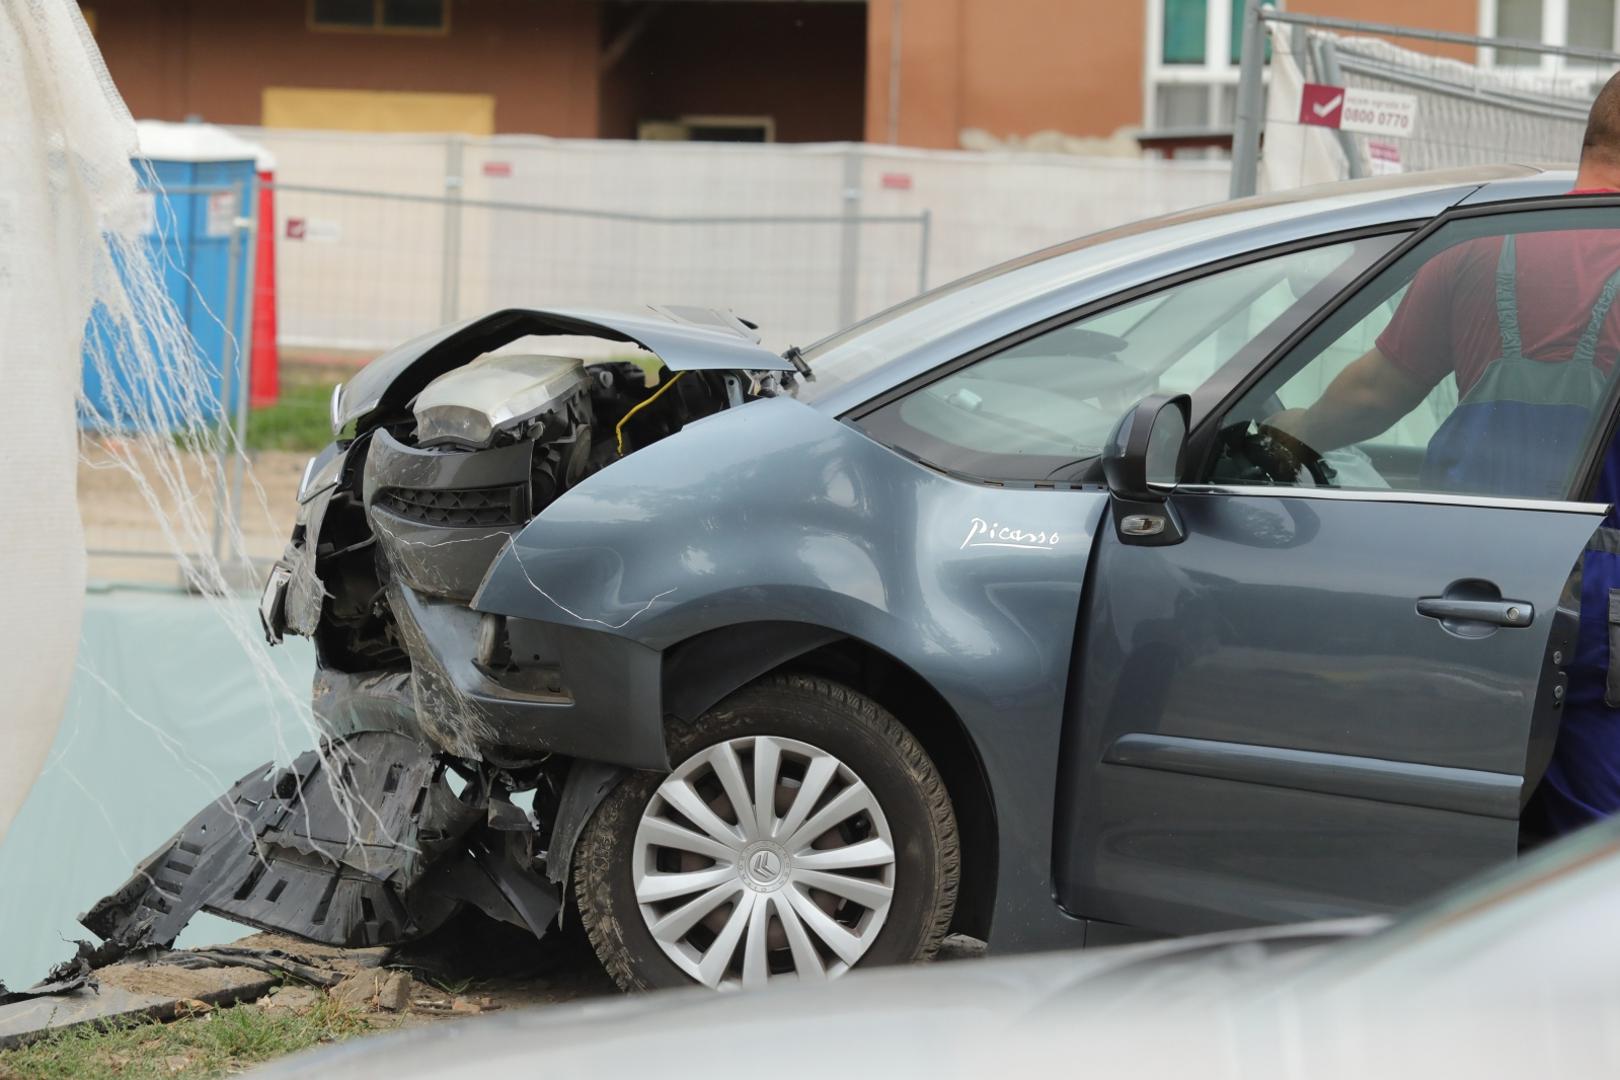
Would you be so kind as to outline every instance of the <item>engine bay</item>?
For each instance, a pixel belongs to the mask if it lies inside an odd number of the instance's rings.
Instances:
[[[743,379],[734,371],[672,371],[657,362],[615,359],[586,363],[576,358],[536,354],[489,353],[435,378],[402,410],[380,417],[348,445],[345,465],[324,507],[318,538],[294,529],[294,544],[316,541],[313,570],[328,594],[314,631],[323,666],[356,673],[408,664],[410,658],[387,598],[389,580],[403,575],[420,593],[466,602],[488,560],[455,558],[466,570],[458,575],[439,558],[435,573],[423,573],[414,552],[449,541],[493,549],[584,478],[706,416],[744,400]],[[391,564],[389,539],[406,550]]]

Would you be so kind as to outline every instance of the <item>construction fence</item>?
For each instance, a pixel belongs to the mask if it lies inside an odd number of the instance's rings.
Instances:
[[[1410,28],[1288,12],[1248,0],[1234,139],[1231,193],[1236,196],[1349,178],[1487,164],[1516,163],[1574,166],[1591,104],[1604,82],[1620,67],[1620,55],[1608,51]]]
[[[764,145],[382,135],[235,128],[277,155],[276,210],[280,340],[291,348],[377,350],[444,323],[509,305],[611,307],[675,303],[728,308],[759,324],[767,345],[804,344],[935,285],[1016,255],[1098,229],[1221,199],[1228,179],[1224,162],[910,150],[854,144]]]

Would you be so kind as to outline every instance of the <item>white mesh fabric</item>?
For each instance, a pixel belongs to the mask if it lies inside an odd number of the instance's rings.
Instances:
[[[232,590],[256,576],[243,558],[227,569],[214,554],[214,522],[198,489],[224,490],[223,465],[238,448],[231,430],[214,426],[209,371],[215,361],[203,358],[165,290],[159,260],[175,259],[179,244],[166,235],[153,257],[151,185],[130,160],[137,150],[136,128],[110,79],[77,6],[69,0],[0,0],[0,432],[6,445],[0,475],[0,558],[5,559],[0,630],[0,837],[4,837],[49,749],[74,675],[86,570],[75,488],[82,440],[96,443],[85,462],[117,471],[141,493],[187,584],[209,604],[259,679],[301,719],[290,739],[274,729],[285,758],[313,743],[308,688],[293,689],[271,664],[251,606],[236,602]],[[161,719],[130,713],[130,722],[147,726],[184,768],[192,753],[161,730]],[[95,411],[80,392],[85,364],[97,370],[103,390]],[[225,550],[244,552],[240,528],[233,516],[225,524]],[[262,490],[248,471],[249,510],[268,515]],[[129,792],[95,793],[109,805],[136,795],[136,777]],[[93,312],[100,333],[84,332]]]
[[[1331,130],[1298,124],[1299,103],[1305,76],[1301,58],[1294,55],[1289,27],[1281,24],[1271,24],[1272,49],[1264,144],[1259,177],[1259,190],[1265,192],[1284,190],[1342,179],[1348,174],[1344,155]]]
[[[80,378],[83,331],[106,255],[101,233],[103,219],[136,199],[136,178],[129,161],[134,127],[112,87],[75,5],[61,0],[8,0],[0,6],[0,158],[0,413],[6,448],[0,483],[0,555],[5,561],[4,609],[0,614],[0,682],[6,698],[0,722],[0,835],[2,840],[50,747],[72,677],[84,590],[85,559],[75,494],[77,457],[75,403]]]

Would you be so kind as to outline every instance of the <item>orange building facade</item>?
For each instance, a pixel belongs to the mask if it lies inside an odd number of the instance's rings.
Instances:
[[[1082,136],[1106,136],[1118,131],[1230,127],[1239,68],[1236,32],[1243,0],[891,0],[870,0],[865,135],[868,140],[934,147],[960,146],[963,131],[976,128],[996,138],[1025,137],[1046,131]],[[1473,34],[1490,31],[1489,11],[1477,0],[1292,0],[1290,11]],[[1471,50],[1430,46],[1431,50],[1472,60]]]
[[[1243,0],[571,0],[86,0],[83,4],[115,80],[136,116],[281,126],[531,133],[578,137],[809,141],[856,140],[946,149],[1048,133],[1104,138],[1123,131],[1217,130],[1230,125],[1239,67],[1234,35]],[[1465,33],[1504,34],[1612,48],[1615,0],[1293,0],[1289,10]],[[1473,60],[1471,49],[1433,49]]]

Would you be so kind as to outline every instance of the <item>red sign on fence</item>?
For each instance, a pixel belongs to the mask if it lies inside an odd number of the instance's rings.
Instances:
[[[1342,87],[1323,84],[1307,83],[1303,85],[1299,118],[1299,122],[1303,124],[1336,128],[1340,127],[1346,90]]]

